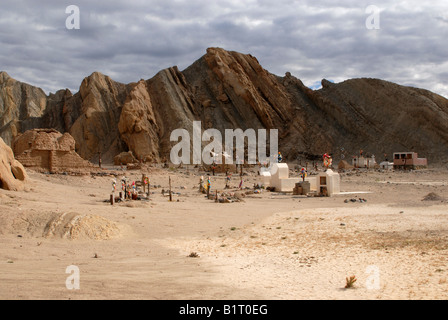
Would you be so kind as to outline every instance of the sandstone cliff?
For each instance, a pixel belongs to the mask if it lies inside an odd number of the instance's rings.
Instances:
[[[323,80],[321,90],[311,90],[289,73],[282,77],[274,75],[265,70],[253,56],[210,47],[206,54],[182,72],[176,67],[163,70],[150,79],[128,84],[121,84],[97,72],[84,79],[78,93],[72,94],[68,89],[46,96],[40,89],[15,81],[5,73],[0,73],[0,135],[8,144],[20,133],[33,128],[53,128],[63,133],[69,132],[76,140],[76,151],[85,159],[96,162],[101,151],[103,161],[112,162],[114,157],[124,151],[132,151],[138,160],[157,161],[168,159],[171,148],[170,135],[173,130],[183,128],[191,131],[193,120],[201,121],[203,129],[278,129],[280,136],[279,146],[282,152],[289,160],[306,157],[313,158],[328,152],[337,158],[348,158],[362,150],[381,158],[386,153],[390,157],[393,152],[414,151],[434,161],[448,161],[448,100],[429,91],[407,87],[377,79],[352,79],[336,84]]]
[[[47,102],[47,97],[42,89],[17,81],[12,78],[5,72],[0,72],[0,135],[7,144],[10,145],[13,139],[18,133],[22,131],[21,123],[27,121],[31,121],[42,116],[45,110]]]

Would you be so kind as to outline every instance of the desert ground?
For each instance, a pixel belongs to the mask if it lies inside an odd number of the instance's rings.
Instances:
[[[234,174],[229,192],[236,192],[236,201],[232,203],[217,203],[198,191],[199,178],[210,174],[194,168],[154,168],[142,169],[151,179],[151,199],[120,202],[111,205],[109,201],[114,178],[119,185],[122,175],[134,181],[141,180],[142,170],[123,171],[111,166],[98,175],[47,174],[28,170],[29,179],[25,192],[0,191],[0,300],[48,299],[53,300],[122,299],[169,300],[359,300],[372,299],[387,300],[448,299],[448,170],[435,168],[404,172],[354,171],[341,173],[341,194],[330,198],[297,196],[264,190],[256,194],[251,187],[260,180],[256,170],[247,170],[243,178],[243,190],[238,192],[239,176]],[[72,274],[67,269],[70,265],[79,268],[79,288],[69,290],[67,280]],[[211,176],[212,190],[224,190],[225,175]],[[345,288],[347,278],[353,276],[357,279],[352,288]],[[161,190],[168,190],[171,176],[173,201]]]

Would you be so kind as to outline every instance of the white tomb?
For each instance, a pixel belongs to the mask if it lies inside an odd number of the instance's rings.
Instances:
[[[329,169],[324,172],[319,174],[316,179],[317,185],[316,191],[320,194],[331,197],[332,196],[340,193],[340,175],[330,169]]]
[[[298,178],[289,178],[289,166],[285,163],[276,163],[271,166],[270,173],[271,176],[270,181],[270,186],[275,188],[275,192],[293,192],[294,186],[302,180]]]
[[[261,180],[261,184],[265,187],[269,187],[271,182],[271,173],[269,172],[263,171],[265,172],[260,172]]]
[[[371,158],[366,158],[362,156],[358,156],[354,158],[353,157],[352,164],[355,168],[373,168],[377,165],[374,154]]]
[[[393,162],[389,162],[385,161],[380,163],[380,168],[384,170],[393,170],[394,164]]]
[[[265,170],[260,170],[261,181],[264,186],[274,188],[276,192],[292,192],[296,185],[303,180],[299,177],[295,178],[289,178],[289,166],[285,163],[275,163],[270,168],[269,172]],[[304,180],[310,183],[310,190],[330,197],[340,193],[340,174],[329,169],[313,177],[308,177]]]

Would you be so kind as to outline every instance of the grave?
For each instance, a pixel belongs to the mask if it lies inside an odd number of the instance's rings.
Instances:
[[[269,184],[271,188],[275,188],[275,192],[292,192],[297,183],[301,182],[299,177],[295,178],[289,178],[289,166],[285,163],[274,163],[270,171],[270,182]],[[267,180],[268,176],[262,176]]]
[[[319,195],[326,196],[330,197],[332,196],[340,193],[340,178],[339,174],[330,169],[329,169],[324,172],[319,174],[316,179],[317,184],[317,188],[316,189]]]
[[[301,181],[303,182],[296,183],[296,185],[293,191],[293,195],[308,195],[311,191],[311,183],[308,181]]]

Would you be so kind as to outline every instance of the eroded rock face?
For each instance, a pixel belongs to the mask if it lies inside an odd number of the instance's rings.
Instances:
[[[214,128],[220,129],[220,125],[226,122],[226,128],[250,128],[257,129],[262,128],[283,130],[292,115],[292,102],[277,77],[264,70],[255,57],[235,52],[229,52],[219,48],[208,48],[207,54],[184,72],[191,86],[197,88],[195,94],[205,102],[209,100],[212,108],[203,111],[204,121],[212,124]]]
[[[47,97],[39,89],[16,82],[4,73],[0,73],[0,135],[9,144],[17,134],[33,128],[53,128],[63,133],[70,133],[76,141],[75,150],[85,159],[96,162],[100,154],[104,162],[113,162],[115,156],[123,152],[131,151],[138,160],[161,162],[169,158],[171,148],[175,144],[169,140],[174,129],[185,129],[192,133],[193,121],[201,121],[203,130],[214,128],[224,133],[224,129],[278,129],[280,149],[286,160],[318,158],[325,153],[331,153],[334,158],[351,157],[361,149],[380,158],[385,152],[390,158],[395,151],[414,151],[431,161],[448,161],[448,100],[429,91],[406,87],[376,79],[354,79],[336,84],[324,79],[320,90],[312,90],[288,72],[282,77],[271,74],[261,66],[255,57],[218,48],[209,48],[206,54],[182,72],[176,66],[163,70],[150,79],[128,84],[121,84],[97,72],[84,79],[78,93],[73,94],[68,90],[62,90]]]
[[[77,143],[77,152],[86,160],[97,161],[100,151],[104,160],[110,160],[122,150],[121,139],[117,125],[120,117],[122,107],[128,92],[128,86],[114,81],[98,72],[96,72],[82,82],[79,93],[75,95],[74,99],[79,99],[81,104],[72,106],[71,111],[74,113],[76,108],[80,108],[80,115],[76,119],[68,131],[74,138]]]
[[[147,159],[159,159],[159,139],[158,134],[159,128],[155,117],[155,113],[148,90],[147,85],[145,81],[140,81],[131,91],[123,106],[119,122],[118,123],[118,129],[122,139],[133,153],[136,158],[140,160]]]
[[[376,79],[362,78],[349,80],[336,84],[327,84],[320,90],[311,92],[308,96],[320,113],[325,115],[325,120],[321,115],[316,123],[323,125],[323,129],[327,132],[332,141],[331,148],[334,152],[339,152],[343,148],[349,155],[356,154],[361,149],[365,150],[381,159],[385,152],[391,158],[393,152],[400,152],[397,150],[414,150],[424,157],[429,158],[432,162],[447,160],[448,154],[448,100],[429,91],[415,88],[402,86],[389,82]]]
[[[14,191],[20,191],[24,189],[28,176],[24,168],[20,162],[15,159],[12,149],[7,145],[5,143],[1,137],[0,139],[0,188],[2,189]]]
[[[29,121],[35,118],[41,117],[44,113],[46,106],[47,97],[42,89],[17,81],[9,76],[6,72],[0,72],[0,136],[9,146],[16,135],[22,131],[21,123],[25,121]]]

